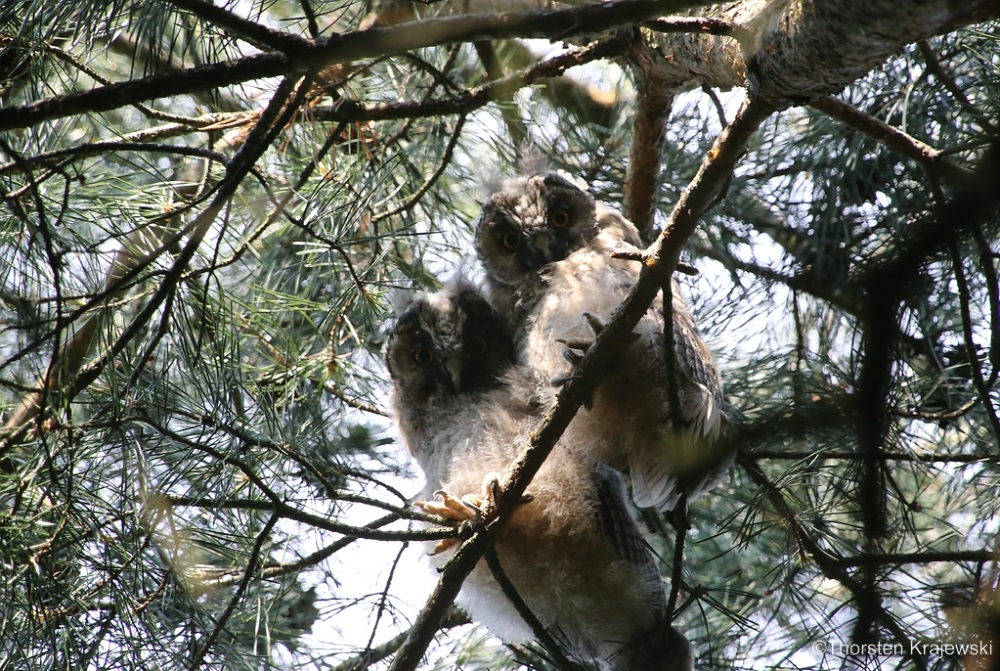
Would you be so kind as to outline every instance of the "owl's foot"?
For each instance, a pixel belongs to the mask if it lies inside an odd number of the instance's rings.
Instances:
[[[563,357],[571,364],[572,368],[567,374],[550,378],[550,384],[554,386],[561,386],[578,377],[576,370],[595,340],[605,328],[605,323],[598,317],[590,313],[586,312],[582,315],[595,338],[590,339],[557,339],[556,341],[566,346],[563,352]],[[592,404],[590,398],[584,402],[584,408],[591,409]],[[638,334],[632,333],[630,337],[632,342],[639,338]]]
[[[438,516],[460,528],[459,538],[449,538],[439,541],[430,554],[435,555],[456,545],[462,540],[469,537],[473,531],[486,526],[496,518],[496,499],[499,493],[499,473],[488,473],[483,481],[482,490],[479,496],[470,494],[458,498],[443,490],[438,490],[433,494],[442,499],[440,503],[432,501],[418,501],[413,504],[429,514]]]

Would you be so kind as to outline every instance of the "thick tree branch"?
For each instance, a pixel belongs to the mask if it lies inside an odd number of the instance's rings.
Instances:
[[[482,40],[520,37],[562,39],[572,35],[601,32],[615,26],[633,24],[659,14],[676,11],[698,4],[690,0],[618,0],[610,2],[567,9],[490,15],[471,15],[427,20],[336,35],[306,47],[295,49],[294,55],[283,53],[268,53],[100,87],[87,92],[68,94],[25,105],[0,109],[0,131],[28,127],[44,121],[78,114],[103,111],[144,101],[197,92],[264,78],[282,76],[295,77],[336,64],[371,58],[399,55],[418,48]]]
[[[949,0],[844,0],[837,2],[746,0],[699,11],[697,17],[715,26],[734,25],[733,37],[700,33],[654,33],[648,37],[661,56],[658,65],[662,79],[677,88],[692,82],[717,87],[747,86],[753,96],[780,106],[835,93],[914,41],[1000,16],[1000,6],[993,0],[968,0],[959,4]]]

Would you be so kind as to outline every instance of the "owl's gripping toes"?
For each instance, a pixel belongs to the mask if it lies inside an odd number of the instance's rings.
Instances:
[[[435,496],[441,499],[440,503],[432,501],[417,501],[413,504],[428,513],[459,525],[464,524],[485,527],[496,518],[497,507],[496,503],[498,494],[500,476],[496,473],[488,473],[484,479],[480,496],[466,495],[458,498],[441,489],[434,492]],[[438,542],[430,554],[438,554],[458,544],[459,539],[449,538]],[[529,501],[531,497],[523,497],[521,503]]]

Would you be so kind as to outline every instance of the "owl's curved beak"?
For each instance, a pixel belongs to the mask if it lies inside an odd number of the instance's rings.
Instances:
[[[462,389],[462,357],[460,352],[453,352],[447,356],[445,362],[445,367],[451,380],[455,390],[458,391]]]
[[[550,245],[551,241],[549,235],[545,232],[539,232],[534,234],[532,238],[533,248],[537,250],[544,261],[548,262],[551,258],[551,252]]]

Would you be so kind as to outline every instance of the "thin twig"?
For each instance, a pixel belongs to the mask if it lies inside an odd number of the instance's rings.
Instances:
[[[219,636],[225,629],[228,622],[244,595],[256,573],[264,543],[270,536],[271,531],[279,519],[278,515],[272,515],[258,535],[251,552],[243,577],[225,609],[218,619],[216,625],[205,639],[203,644],[194,655],[188,668],[193,671],[199,667]]]
[[[810,102],[812,107],[829,115],[870,136],[897,152],[917,162],[928,172],[938,173],[954,181],[966,178],[970,175],[970,171],[947,160],[940,151],[898,129],[851,105],[832,97],[823,97]]]
[[[509,579],[504,570],[495,549],[491,547],[485,553],[485,559],[494,579],[498,584],[504,594],[524,621],[528,625],[535,637],[552,658],[557,668],[572,671],[582,671],[582,667],[569,659],[565,654],[562,648],[525,602]]]
[[[974,336],[974,326],[971,314],[970,294],[963,264],[964,262],[956,242],[952,241],[949,247],[954,275],[958,290],[964,345],[973,383],[985,410],[994,434],[995,444],[1000,444],[1000,422],[980,365],[976,342]]]

